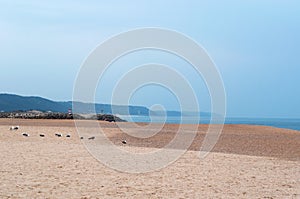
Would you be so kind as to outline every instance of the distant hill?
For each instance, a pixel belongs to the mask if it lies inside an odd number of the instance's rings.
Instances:
[[[44,98],[38,97],[26,97],[10,94],[0,94],[0,111],[8,112],[17,111],[22,111],[37,110],[42,111],[63,112],[67,112],[69,108],[71,108],[68,104],[64,103],[55,102]]]
[[[47,111],[65,113],[67,113],[69,109],[73,109],[72,108],[73,101],[60,102],[49,100],[41,97],[31,96],[21,96],[13,94],[0,94],[0,111],[3,112],[26,111],[34,110],[46,112]],[[148,108],[141,106],[129,106],[119,105],[99,104],[85,103],[79,102],[75,102],[76,106],[76,113],[80,113],[85,114],[93,113],[94,107],[96,112],[97,113],[112,114],[113,109],[113,114],[126,115],[134,115],[149,116],[150,111]],[[200,114],[195,112],[186,112],[182,113],[178,111],[167,111],[167,116],[194,116]],[[151,111],[151,115],[158,115],[156,116],[164,115],[162,112],[156,111]],[[200,116],[209,117],[211,114],[206,112],[201,112]]]
[[[11,94],[0,94],[0,112],[27,111],[34,110],[43,111],[47,111],[56,112],[67,113],[69,109],[72,109],[72,101],[62,102],[52,101],[44,98],[33,96],[22,96]],[[129,114],[136,115],[149,115],[149,109],[145,107],[139,106],[125,106],[119,105],[97,104],[87,103],[75,102],[77,108],[76,112],[81,113],[93,113],[94,106],[97,113],[106,113],[111,114],[113,109],[115,114],[128,114],[129,109]]]

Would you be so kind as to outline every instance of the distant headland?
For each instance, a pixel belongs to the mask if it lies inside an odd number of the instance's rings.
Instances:
[[[0,112],[5,113],[19,112],[22,116],[24,112],[30,112],[26,115],[35,115],[34,117],[38,117],[30,111],[38,111],[43,112],[43,114],[39,113],[38,115],[43,115],[48,118],[48,117],[52,117],[56,113],[60,113],[57,117],[69,118],[68,114],[71,112],[79,114],[91,114],[104,115],[122,115],[143,116],[147,116],[151,115],[155,116],[159,116],[163,115],[179,117],[182,116],[193,116],[210,117],[211,113],[207,112],[203,112],[199,113],[195,112],[189,112],[171,111],[169,110],[165,113],[158,111],[154,111],[150,110],[146,107],[142,106],[122,105],[99,104],[68,101],[54,101],[40,97],[36,96],[23,96],[12,94],[0,94]],[[73,104],[76,104],[76,111],[72,110]]]

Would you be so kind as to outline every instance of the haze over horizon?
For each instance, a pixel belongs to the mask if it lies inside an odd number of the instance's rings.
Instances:
[[[300,58],[300,2],[295,0],[279,1],[239,1],[235,0],[219,2],[190,1],[189,3],[178,1],[130,1],[131,3],[116,1],[87,1],[83,2],[75,1],[56,1],[46,2],[31,0],[24,2],[14,2],[3,0],[0,3],[0,50],[1,54],[0,65],[1,70],[0,77],[0,93],[10,93],[27,96],[38,96],[57,101],[72,101],[73,85],[81,65],[90,52],[102,42],[114,35],[132,29],[147,27],[157,27],[175,30],[189,36],[205,48],[219,70],[222,76],[227,95],[227,116],[232,117],[255,117],[300,118],[300,94],[299,90]],[[155,62],[172,66],[186,76],[197,93],[201,111],[210,111],[210,103],[209,94],[202,79],[194,75],[192,70],[187,70],[188,64],[176,57],[167,53],[151,51],[143,51],[134,53],[117,61],[103,79],[104,86],[97,88],[96,103],[110,103],[110,94],[117,79],[125,72],[133,67],[144,63]],[[163,104],[167,110],[175,110],[179,107],[177,99],[171,92],[156,85],[152,85],[138,90],[131,100],[130,104],[150,107],[155,104]]]

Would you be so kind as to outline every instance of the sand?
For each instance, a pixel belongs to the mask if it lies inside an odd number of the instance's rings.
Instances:
[[[0,156],[1,160],[0,167],[0,198],[300,198],[300,132],[263,126],[235,125],[226,125],[216,146],[205,159],[198,159],[198,151],[207,129],[207,125],[199,125],[197,136],[189,150],[174,163],[158,171],[140,174],[130,174],[114,170],[105,166],[94,158],[86,149],[78,135],[73,121],[45,120],[20,120],[0,119]],[[152,150],[156,150],[164,145],[173,138],[178,125],[168,125],[158,134],[145,140],[124,135],[114,123],[100,122],[110,140],[124,150],[140,152]],[[20,129],[16,131],[9,131],[10,125],[20,125]],[[57,132],[63,133],[64,137],[59,138],[53,135]],[[99,143],[100,136],[88,142]],[[30,137],[21,136],[23,132],[29,133]],[[120,140],[127,139],[127,144],[123,145]],[[71,138],[66,138],[65,134],[70,134]],[[90,136],[87,132],[84,141]],[[45,137],[40,137],[39,134],[45,134]],[[179,150],[174,147],[169,150]]]

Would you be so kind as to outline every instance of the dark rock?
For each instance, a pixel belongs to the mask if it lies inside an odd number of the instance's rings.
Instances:
[[[51,112],[31,111],[26,111],[28,112],[21,111],[18,111],[14,112],[0,112],[0,118],[11,118],[30,119],[72,119],[91,120],[98,120],[112,122],[127,122],[118,117],[111,114],[96,114],[92,116],[86,117],[83,116],[79,114],[62,113],[56,112]]]

